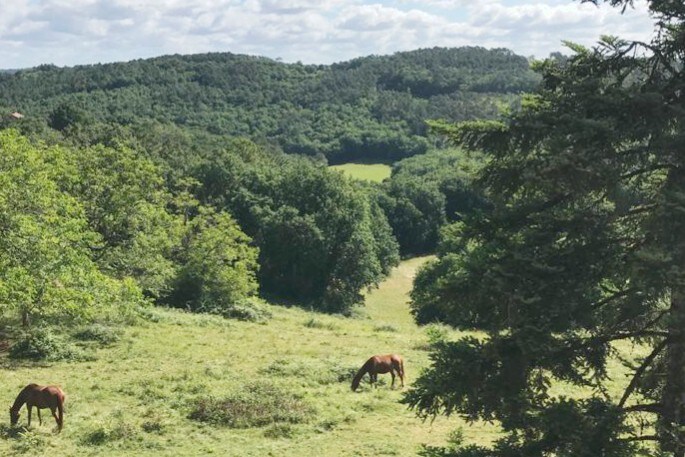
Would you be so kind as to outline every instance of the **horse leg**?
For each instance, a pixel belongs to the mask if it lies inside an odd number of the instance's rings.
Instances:
[[[58,428],[60,428],[60,422],[56,413],[56,407],[52,406],[50,408],[52,415],[54,418],[57,424]]]
[[[394,389],[395,381],[395,374],[392,368],[390,372],[392,380],[391,384],[391,388]]]
[[[39,425],[43,425],[42,424],[41,409],[37,407],[37,413],[39,420]]]
[[[27,405],[28,415],[28,424],[29,428],[31,424],[32,406],[28,405]]]
[[[401,387],[404,388],[404,375],[405,377],[404,365],[403,360],[400,360],[398,374],[400,378],[401,383]]]

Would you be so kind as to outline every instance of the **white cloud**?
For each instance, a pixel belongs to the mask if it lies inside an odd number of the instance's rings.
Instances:
[[[638,1],[636,9],[621,15],[619,10],[606,6],[598,7],[569,0],[226,0],[15,0],[0,4],[0,67],[15,68],[51,62],[60,65],[114,61],[172,53],[224,51],[281,57],[288,61],[327,63],[369,54],[380,54],[423,47],[476,45],[487,47],[507,47],[521,54],[543,56],[561,48],[561,42],[566,39],[588,45],[593,43],[603,34],[612,34],[632,39],[647,40],[652,28],[644,0]]]

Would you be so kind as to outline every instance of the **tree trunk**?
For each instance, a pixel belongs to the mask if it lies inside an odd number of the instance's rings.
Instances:
[[[24,309],[21,312],[22,325],[24,328],[28,328],[30,325],[30,318],[28,310]]]
[[[671,453],[675,457],[685,457],[685,168],[675,168],[670,171],[666,185],[659,219],[661,220],[660,234],[661,250],[672,253],[668,279],[671,284],[671,300],[667,326],[668,333],[665,366],[666,376],[662,396],[663,413],[658,421],[657,430],[662,449]]]
[[[662,403],[664,407],[659,426],[659,435],[662,448],[673,453],[674,457],[685,457],[685,290],[679,288],[672,291],[669,330],[669,344],[666,355],[667,359],[666,368],[666,384],[664,389]]]

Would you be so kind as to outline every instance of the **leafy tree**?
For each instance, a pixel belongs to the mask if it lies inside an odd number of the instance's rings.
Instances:
[[[453,222],[476,210],[486,208],[486,202],[473,186],[470,178],[480,166],[482,159],[476,155],[471,157],[459,150],[434,150],[429,153],[408,158],[394,164],[391,177],[382,183],[377,194],[378,202],[385,212],[400,247],[401,255],[406,256],[434,252],[438,243],[440,230],[446,223]]]
[[[230,211],[259,248],[259,281],[263,292],[281,299],[298,301],[324,311],[343,312],[363,300],[362,289],[376,284],[398,260],[397,248],[386,219],[379,207],[371,202],[366,191],[341,175],[310,159],[269,153],[249,141],[234,141],[229,150],[210,159],[196,171],[196,176],[203,186],[200,192],[201,201]]]
[[[421,272],[412,295],[414,311],[427,320],[426,312],[457,327],[482,329],[487,336],[437,344],[432,354],[432,365],[404,400],[424,414],[460,414],[468,420],[497,420],[505,433],[491,448],[471,445],[435,454],[461,456],[580,456],[685,455],[685,156],[682,149],[685,132],[685,74],[685,6],[682,2],[654,0],[648,2],[659,29],[649,46],[605,36],[593,50],[571,45],[576,54],[566,62],[556,59],[538,64],[544,78],[540,92],[523,100],[522,109],[502,122],[477,122],[458,125],[448,131],[458,143],[485,150],[489,159],[478,180],[493,204],[493,210],[474,215],[449,231],[440,258]],[[613,396],[608,389],[607,361],[622,357],[630,374],[621,393]],[[644,357],[630,358],[618,351],[615,342],[631,341],[646,349]],[[549,388],[556,381],[585,388],[581,396],[560,396]],[[611,0],[613,6],[628,6],[629,0]]]
[[[84,122],[86,119],[86,115],[83,110],[69,103],[62,103],[51,112],[48,117],[48,125],[55,130],[63,131],[70,127],[72,127]]]
[[[172,280],[176,274],[176,266],[172,259],[172,253],[181,241],[181,221],[167,210],[171,198],[159,168],[149,160],[129,148],[118,146],[111,147],[95,146],[83,148],[52,148],[52,155],[46,152],[46,159],[51,161],[55,180],[60,183],[62,189],[78,199],[82,204],[90,227],[100,235],[100,241],[91,245],[101,270],[111,276],[120,278],[131,277],[135,279],[147,295],[157,298],[168,292]]]
[[[64,318],[87,320],[96,317],[122,317],[131,314],[132,309],[142,302],[142,296],[137,286],[130,280],[117,281],[101,273],[91,257],[91,246],[99,243],[99,235],[89,228],[84,209],[76,199],[59,189],[58,183],[51,179],[53,171],[44,158],[45,150],[33,146],[13,130],[0,131],[0,301],[3,310],[17,314],[25,327],[35,320],[53,321]]]
[[[180,255],[182,264],[172,293],[168,300],[174,306],[187,308],[197,311],[213,312],[229,314],[236,305],[256,292],[257,288],[256,278],[258,249],[249,244],[250,240],[241,230],[233,218],[228,213],[218,213],[208,208],[200,208],[198,215],[188,222],[183,251]]]

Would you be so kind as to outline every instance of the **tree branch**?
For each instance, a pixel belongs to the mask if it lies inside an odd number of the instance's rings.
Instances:
[[[653,404],[644,404],[634,405],[624,408],[624,412],[648,412],[657,414],[661,414],[664,406],[659,403],[655,403]]]
[[[642,436],[637,436],[624,438],[620,438],[620,441],[631,441],[629,442],[638,441],[658,441],[659,437],[655,435],[640,435]]]
[[[593,311],[598,309],[605,305],[610,303],[614,300],[624,297],[634,292],[639,290],[636,286],[631,288],[626,289],[614,293],[610,296],[603,299],[593,305],[592,306]]]
[[[631,381],[624,392],[621,399],[617,405],[622,408],[627,400],[633,392],[636,389],[641,378],[644,373],[658,355],[667,345],[668,339],[663,339],[643,361],[642,363],[635,372]]]
[[[671,164],[656,164],[651,166],[640,169],[621,175],[618,179],[624,180],[629,179],[642,174],[660,170],[666,170],[673,169],[675,166]]]

